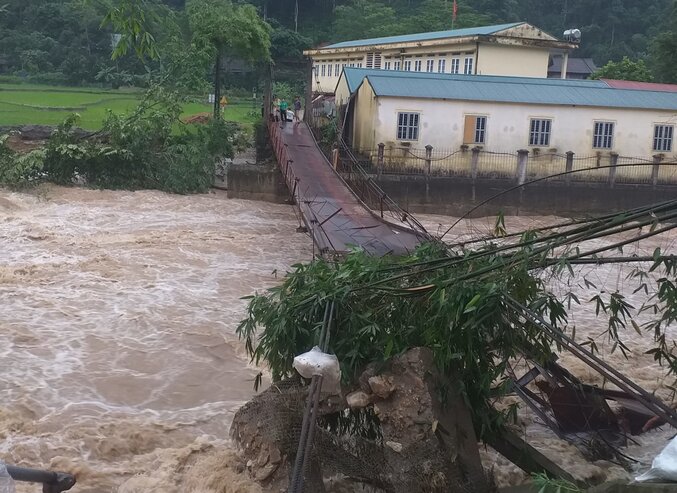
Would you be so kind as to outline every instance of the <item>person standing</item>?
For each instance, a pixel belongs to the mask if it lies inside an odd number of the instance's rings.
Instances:
[[[287,120],[287,116],[288,104],[286,100],[282,99],[279,106],[281,119],[284,122],[288,121]]]
[[[297,95],[294,102],[293,112],[294,110],[294,117],[293,117],[296,123],[296,125],[299,125],[301,120],[300,117],[301,110],[302,106],[299,95],[298,97]]]

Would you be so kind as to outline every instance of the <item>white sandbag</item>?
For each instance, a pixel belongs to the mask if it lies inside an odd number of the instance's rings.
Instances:
[[[677,482],[677,436],[670,441],[670,442],[653,461],[651,469],[645,473],[634,479],[639,482],[654,481],[664,481]]]
[[[336,395],[340,395],[340,377],[341,379],[340,366],[337,357],[323,352],[319,347],[315,346],[309,351],[295,357],[293,365],[300,375],[309,379],[316,375],[323,377],[322,388],[322,392]]]
[[[8,472],[6,466],[4,462],[0,461],[0,493],[16,493],[15,485],[14,481]]]

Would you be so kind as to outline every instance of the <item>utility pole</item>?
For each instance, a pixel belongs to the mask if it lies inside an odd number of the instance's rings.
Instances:
[[[295,31],[297,34],[298,30],[298,0],[295,0],[295,11],[294,15],[295,25]]]

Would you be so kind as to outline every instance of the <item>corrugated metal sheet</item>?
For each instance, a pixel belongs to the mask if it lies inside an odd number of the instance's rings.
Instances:
[[[387,71],[379,69],[370,69],[345,67],[344,72],[350,92],[353,93],[359,86],[365,77],[374,76],[392,76],[400,78],[410,78],[417,79],[421,78],[437,80],[454,80],[466,82],[469,80],[478,81],[513,83],[521,83],[527,80],[529,84],[583,87],[598,87],[605,88],[609,86],[600,80],[551,79],[541,78],[531,78],[507,76],[491,76],[435,73],[404,71]]]
[[[666,110],[677,110],[677,93],[653,91],[617,89],[610,87],[603,81],[573,80],[461,75],[388,71],[372,71],[361,78],[366,77],[378,96],[481,101],[512,103],[631,108]]]
[[[523,22],[513,23],[452,30],[395,36],[357,40],[342,42],[322,47],[321,49],[345,48],[362,46],[422,41],[438,39],[484,35],[488,35],[523,24]]]
[[[667,92],[677,92],[677,85],[673,84],[654,83],[608,79],[601,79],[610,87],[620,89]]]

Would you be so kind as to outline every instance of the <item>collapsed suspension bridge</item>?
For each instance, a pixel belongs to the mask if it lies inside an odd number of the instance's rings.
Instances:
[[[269,122],[269,131],[273,148],[282,173],[304,225],[321,255],[347,252],[351,246],[360,247],[373,255],[404,254],[413,251],[418,244],[431,237],[420,224],[405,211],[400,209],[367,176],[365,179],[370,192],[377,195],[379,200],[387,205],[388,219],[384,217],[383,208],[379,216],[364,203],[333,168],[319,147],[306,123],[295,124],[289,123]]]

